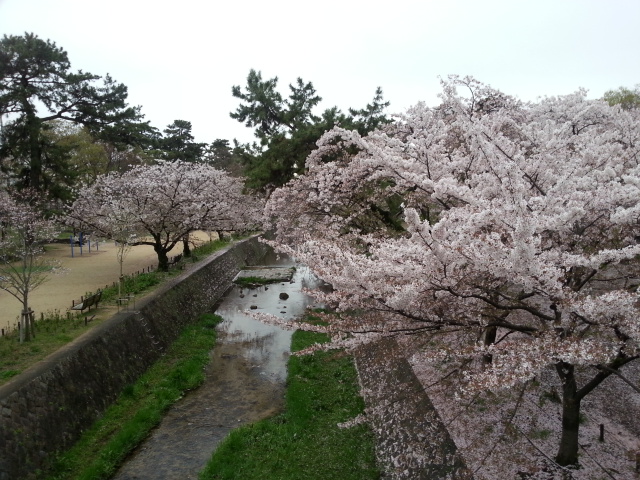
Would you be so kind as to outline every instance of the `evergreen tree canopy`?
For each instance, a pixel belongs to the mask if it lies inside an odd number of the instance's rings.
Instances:
[[[384,110],[390,103],[384,102],[381,88],[377,89],[373,102],[361,110],[349,109],[349,115],[345,115],[336,107],[327,109],[319,116],[314,113],[314,109],[322,99],[317,93],[311,82],[305,82],[299,77],[294,84],[289,85],[289,96],[285,99],[277,90],[278,77],[263,81],[261,72],[252,69],[247,78],[247,84],[244,90],[239,86],[232,86],[232,95],[242,101],[239,107],[229,115],[250,128],[254,128],[258,143],[240,145],[235,151],[245,165],[248,187],[268,192],[286,183],[297,174],[303,171],[306,158],[316,145],[316,141],[327,131],[337,125],[358,130],[363,134],[391,121],[384,115]]]
[[[243,167],[241,159],[243,150],[235,139],[232,147],[228,139],[216,139],[204,148],[203,157],[203,162],[208,164],[214,167],[225,171],[235,177],[243,176]]]
[[[32,188],[38,191],[48,190],[54,197],[65,198],[69,193],[65,185],[72,182],[71,169],[68,163],[68,153],[57,147],[44,134],[53,120],[61,119],[84,125],[90,134],[105,141],[123,144],[142,142],[151,129],[147,122],[143,123],[139,107],[127,106],[127,86],[115,82],[108,74],[103,78],[81,70],[72,73],[67,53],[53,42],[42,40],[30,32],[22,36],[4,36],[0,41],[0,114],[9,114],[10,121],[3,131],[0,153],[2,167],[18,177],[18,186]]]
[[[171,161],[180,160],[188,162],[200,162],[204,151],[205,144],[194,142],[194,138],[191,133],[192,127],[191,122],[184,120],[174,120],[164,131],[165,136],[159,141],[162,159]]]

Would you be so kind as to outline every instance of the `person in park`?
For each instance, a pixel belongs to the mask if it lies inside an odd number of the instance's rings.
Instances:
[[[403,338],[417,364],[455,365],[459,394],[466,398],[488,389],[509,389],[549,370],[556,376],[562,410],[561,438],[553,461],[562,466],[578,464],[581,401],[612,375],[624,378],[625,368],[640,357],[640,311],[637,291],[640,275],[640,111],[585,98],[587,91],[525,103],[472,79],[453,76],[442,82],[441,104],[433,109],[419,102],[391,124],[366,135],[336,127],[326,133],[306,161],[305,172],[272,193],[265,210],[275,223],[274,247],[299,259],[335,288],[331,293],[320,294],[323,301],[338,308],[339,316],[327,316],[328,326],[295,326],[325,330],[333,343],[318,348],[353,347],[387,337]]]

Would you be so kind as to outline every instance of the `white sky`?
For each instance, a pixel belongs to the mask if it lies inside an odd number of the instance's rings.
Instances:
[[[129,88],[129,104],[141,106],[147,120],[161,130],[175,119],[190,120],[197,141],[210,142],[217,138],[251,141],[253,132],[228,116],[239,104],[231,95],[231,85],[244,85],[250,68],[262,71],[264,79],[278,76],[282,93],[298,77],[312,82],[323,100],[322,109],[336,105],[344,111],[349,107],[363,108],[373,97],[376,86],[382,86],[386,100],[391,102],[388,113],[400,112],[421,100],[436,106],[440,77],[451,74],[470,75],[522,100],[533,100],[541,96],[571,93],[581,86],[589,89],[590,97],[599,98],[607,89],[640,84],[640,0],[366,0],[324,0],[312,3],[301,0],[180,0],[0,0],[0,34],[20,35],[29,31],[67,50],[73,70],[81,69],[99,75],[109,74]]]

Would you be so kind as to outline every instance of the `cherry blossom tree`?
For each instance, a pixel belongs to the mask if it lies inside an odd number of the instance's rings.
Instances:
[[[137,233],[137,239],[130,241],[130,245],[152,245],[158,257],[158,268],[162,271],[168,270],[168,253],[191,232],[202,228],[242,230],[256,226],[248,223],[256,219],[256,211],[261,211],[261,205],[242,193],[242,183],[224,172],[203,164],[195,164],[178,161],[172,162],[162,161],[155,165],[136,167],[122,174],[112,173],[101,177],[93,184],[82,189],[67,214],[67,223],[77,229],[96,233],[103,236],[121,241],[123,235],[130,239]]]
[[[26,190],[14,198],[5,191],[0,191],[0,228],[2,232],[0,239],[0,289],[5,291],[21,302],[22,306],[20,325],[20,342],[29,341],[34,333],[34,315],[29,303],[31,293],[48,279],[49,274],[60,269],[58,264],[43,257],[44,251],[43,244],[56,236],[58,231],[54,222],[43,217],[40,210],[37,206],[33,192]]]
[[[442,83],[441,104],[434,109],[419,103],[398,118],[396,123],[364,136],[338,127],[326,133],[306,161],[306,172],[273,193],[265,210],[276,223],[275,247],[305,263],[335,288],[331,293],[317,295],[343,313],[324,328],[332,337],[332,347],[352,347],[387,336],[404,337],[424,346],[420,361],[428,362],[456,358],[465,360],[464,382],[459,392],[468,394],[487,389],[504,389],[535,377],[543,368],[553,367],[562,385],[562,435],[555,461],[561,465],[577,464],[580,402],[612,373],[622,375],[622,368],[640,356],[640,331],[638,299],[640,216],[640,120],[637,112],[586,99],[586,91],[526,104],[469,78],[451,77]],[[447,338],[446,343],[433,348],[437,338]]]

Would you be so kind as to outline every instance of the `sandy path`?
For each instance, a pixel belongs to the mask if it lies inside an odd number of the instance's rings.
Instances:
[[[65,313],[71,306],[73,300],[77,301],[86,293],[95,291],[118,280],[119,274],[119,265],[116,255],[117,249],[112,241],[101,241],[97,251],[93,241],[90,253],[86,244],[81,255],[78,247],[74,247],[74,257],[71,256],[71,247],[67,244],[51,244],[47,246],[46,257],[57,259],[67,271],[63,274],[50,276],[49,280],[35,290],[30,297],[30,306],[37,313],[58,310]],[[131,248],[124,261],[123,270],[124,274],[131,274],[151,266],[155,268],[157,264],[157,256],[151,246],[142,245]],[[21,311],[21,303],[5,291],[0,291],[0,328],[11,329],[16,323]],[[195,239],[198,244],[209,240],[208,235],[199,232]],[[182,253],[182,244],[180,243],[169,253],[170,257]]]

